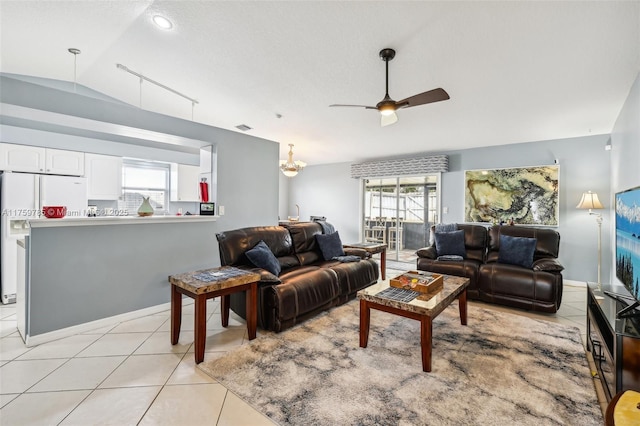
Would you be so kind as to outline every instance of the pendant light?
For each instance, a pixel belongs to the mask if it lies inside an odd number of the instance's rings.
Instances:
[[[81,53],[80,49],[74,48],[69,48],[68,51],[72,54],[74,55],[74,93],[78,92],[77,91],[76,82],[77,84],[77,55]]]
[[[307,164],[301,161],[293,161],[293,153],[292,149],[294,145],[292,144],[288,144],[289,148],[290,147],[288,155],[288,160],[280,160],[280,168],[283,174],[288,177],[293,177],[297,175],[299,171],[301,171]]]

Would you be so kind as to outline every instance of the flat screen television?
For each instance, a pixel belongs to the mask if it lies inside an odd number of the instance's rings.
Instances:
[[[640,315],[640,313],[634,310],[640,303],[640,186],[629,190],[616,193],[615,197],[616,239],[616,260],[615,267],[617,279],[621,282],[633,297],[629,306],[618,313],[618,317],[622,317],[634,315]]]

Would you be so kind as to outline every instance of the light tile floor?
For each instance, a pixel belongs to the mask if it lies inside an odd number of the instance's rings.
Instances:
[[[0,422],[3,426],[52,425],[269,425],[271,421],[195,367],[193,349],[193,303],[185,298],[180,342],[172,347],[169,336],[169,311],[148,316],[30,348],[25,347],[16,330],[15,305],[0,305]],[[207,310],[208,314],[205,362],[248,342],[244,321],[232,313],[227,330],[221,326],[219,301],[208,300]],[[586,341],[586,288],[565,285],[562,307],[557,314],[538,314],[477,302],[469,303],[488,308],[578,327]],[[602,405],[605,400],[600,386],[598,395]],[[388,276],[398,275],[399,271],[388,270]]]

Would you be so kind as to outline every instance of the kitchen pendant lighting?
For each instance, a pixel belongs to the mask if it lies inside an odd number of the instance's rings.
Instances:
[[[299,171],[301,171],[307,164],[301,161],[293,161],[293,153],[292,149],[294,145],[292,144],[288,144],[289,148],[290,147],[288,155],[288,160],[280,160],[280,168],[283,174],[287,177],[293,177],[297,175]]]
[[[69,48],[68,51],[74,55],[74,81],[73,79],[74,87],[74,93],[78,92],[77,91],[77,55],[81,53],[80,49],[74,48]]]

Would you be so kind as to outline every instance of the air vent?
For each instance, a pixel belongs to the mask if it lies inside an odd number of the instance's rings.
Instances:
[[[242,125],[237,125],[236,128],[242,131],[247,131],[252,129],[252,128],[244,124],[240,124]]]

